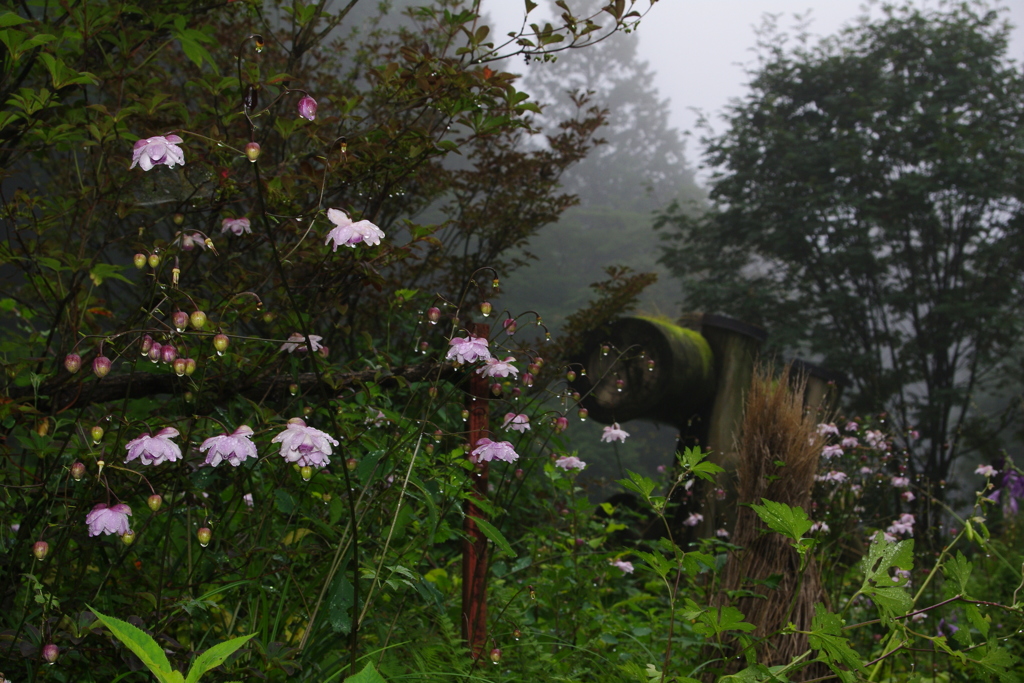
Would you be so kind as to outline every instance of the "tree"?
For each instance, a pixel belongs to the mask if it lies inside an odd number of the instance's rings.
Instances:
[[[22,3],[0,8],[0,207],[5,239],[0,248],[0,338],[5,380],[0,405],[0,600],[1,660],[22,652],[26,672],[39,657],[39,639],[74,627],[88,606],[140,616],[188,658],[209,646],[207,624],[175,617],[181,603],[213,586],[271,583],[283,617],[304,622],[287,636],[292,653],[279,652],[277,626],[257,636],[263,669],[284,672],[305,657],[305,677],[341,677],[342,660],[356,664],[361,623],[373,601],[360,572],[388,554],[404,567],[424,561],[422,549],[391,544],[388,516],[401,510],[409,478],[439,481],[450,473],[460,485],[429,491],[433,527],[444,541],[466,480],[462,389],[436,394],[453,367],[444,360],[451,335],[464,334],[477,279],[491,289],[492,269],[516,266],[507,253],[575,201],[557,185],[560,174],[585,154],[603,117],[595,110],[556,129],[543,144],[527,150],[521,138],[538,135],[528,116],[539,109],[497,63],[510,55],[545,55],[634,25],[633,3],[617,2],[599,27],[585,16],[531,28],[499,45],[468,1],[436,0],[408,10],[404,22],[373,25],[353,38],[349,14],[359,1],[196,3],[174,0],[127,3],[98,0],[85,3]],[[118,655],[97,643],[106,656],[70,659],[62,675],[77,681],[114,678]],[[309,517],[328,541],[314,549],[280,553],[295,514]],[[429,423],[431,433],[443,426],[459,458],[419,458],[419,437]],[[445,295],[457,303],[446,324],[430,327],[420,312]],[[193,564],[192,545],[208,546],[212,526],[230,551]],[[205,460],[224,438],[232,443],[231,468]],[[267,501],[257,525],[243,522],[249,504]]]
[[[943,4],[935,10],[886,6],[880,18],[866,18],[816,45],[789,47],[783,35],[769,25],[747,95],[728,109],[728,131],[707,141],[707,162],[715,169],[711,211],[689,218],[677,204],[658,219],[669,240],[662,259],[682,280],[688,301],[767,326],[777,347],[813,356],[831,368],[845,372],[851,381],[850,406],[854,411],[888,410],[903,430],[918,429],[923,436],[910,467],[935,482],[946,479],[962,445],[959,434],[980,388],[997,377],[1002,356],[1017,343],[1024,321],[1019,311],[1024,285],[1024,77],[1006,57],[1009,27],[981,3]]]

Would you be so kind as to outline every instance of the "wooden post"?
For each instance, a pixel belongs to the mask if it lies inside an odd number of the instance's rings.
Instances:
[[[471,517],[484,518],[486,514],[471,501],[473,497],[480,499],[486,498],[488,485],[488,462],[477,463],[473,476],[473,495],[465,504],[464,530],[466,537],[463,543],[462,574],[462,635],[469,647],[473,658],[479,658],[484,652],[487,639],[487,606],[486,601],[487,541]],[[489,437],[489,387],[487,379],[473,371],[469,380],[468,411],[469,442],[471,450],[475,448],[479,439]],[[467,326],[471,334],[478,337],[489,338],[490,326],[481,322]]]
[[[701,332],[713,350],[716,364],[717,388],[710,416],[706,448],[711,451],[710,460],[726,469],[718,477],[718,487],[726,493],[723,501],[711,496],[705,501],[704,521],[699,530],[701,536],[708,537],[713,535],[717,526],[723,522],[715,512],[723,512],[726,526],[731,526],[736,514],[735,474],[738,462],[735,446],[735,439],[743,419],[746,393],[750,385],[759,348],[768,335],[763,329],[724,316],[705,314],[701,320]]]

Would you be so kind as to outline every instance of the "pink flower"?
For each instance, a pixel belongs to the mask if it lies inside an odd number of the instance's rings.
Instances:
[[[852,436],[849,436],[842,439],[841,444],[842,448],[846,449],[849,448],[855,448],[859,446],[859,442],[857,438]]]
[[[139,140],[135,143],[133,151],[133,160],[130,168],[135,168],[138,164],[144,171],[148,171],[157,165],[166,165],[171,169],[177,164],[181,165],[185,163],[183,151],[177,145],[183,142],[182,138],[174,134],[166,136],[156,136]]]
[[[378,245],[386,234],[378,227],[366,219],[354,223],[345,212],[332,208],[327,211],[328,219],[336,225],[328,234],[324,244],[330,244],[333,240],[334,244],[333,252],[340,246],[348,246],[354,249],[357,244]]]
[[[862,466],[859,471],[862,475],[870,475],[873,473],[873,469],[871,467],[867,466]]]
[[[987,477],[991,477],[995,476],[998,472],[993,466],[989,465],[981,465],[975,470],[975,474],[978,474]]]
[[[318,105],[314,98],[307,95],[298,102],[298,115],[301,117],[311,121],[315,120],[317,112]]]
[[[316,467],[326,466],[330,461],[329,457],[332,453],[331,443],[336,446],[340,443],[331,436],[320,430],[307,426],[301,418],[292,418],[288,422],[285,430],[273,438],[272,443],[281,443],[280,454],[287,462],[296,463],[301,467],[309,466]]]
[[[918,431],[916,430],[910,430],[908,435],[910,439],[915,440],[919,439],[920,435]]]
[[[818,533],[816,532],[829,533],[830,529],[827,523],[820,521],[814,522],[810,528],[810,533]]]
[[[508,318],[502,322],[503,328],[508,335],[513,336],[517,329],[517,323],[516,319],[512,318]]]
[[[308,350],[306,344],[306,338],[303,334],[297,333],[293,333],[284,344],[280,347],[280,351],[292,353],[296,351],[301,352],[305,352]],[[309,340],[312,345],[312,350],[315,352],[320,350],[323,346],[319,343],[323,338],[318,335],[309,335]]]
[[[199,448],[200,453],[208,451],[205,464],[215,467],[225,460],[235,467],[240,466],[245,459],[258,457],[257,449],[250,439],[254,431],[246,425],[242,425],[234,431],[231,435],[223,434],[206,439]]]
[[[839,456],[842,456],[844,452],[841,446],[835,445],[828,445],[823,448],[822,455],[823,458],[828,459]]]
[[[364,422],[365,424],[370,425],[375,427],[379,427],[388,422],[386,415],[380,410],[377,410],[377,414],[372,417],[367,417]]]
[[[514,430],[523,433],[528,430],[530,430],[529,416],[525,414],[506,413],[502,428]]]
[[[237,236],[239,236],[245,233],[251,234],[251,224],[249,219],[245,217],[239,218],[227,218],[223,219],[221,232],[224,233],[230,232]]]
[[[568,421],[567,417],[563,416],[559,416],[553,420],[553,428],[556,433],[560,433],[567,429],[568,425]]]
[[[96,505],[86,516],[85,521],[89,528],[89,536],[91,537],[103,534],[112,535],[110,534],[124,535],[130,531],[128,517],[132,515],[132,511],[128,505],[122,503],[109,507],[102,503]]]
[[[910,485],[910,481],[908,477],[902,476],[895,476],[891,478],[891,486],[901,488],[907,487]]]
[[[704,519],[703,515],[696,513],[691,513],[683,522],[684,526],[694,527],[701,523]]]
[[[869,430],[865,435],[865,439],[870,447],[877,450],[888,450],[888,445],[881,431],[877,430]]]
[[[830,423],[826,424],[822,423],[817,426],[817,433],[822,436],[832,435],[839,436],[839,431],[834,423]]]
[[[243,496],[243,500],[247,507],[252,508],[254,505],[253,495],[250,493],[248,493]]]
[[[179,435],[178,430],[169,427],[161,430],[151,437],[146,433],[128,443],[125,447],[128,452],[125,462],[129,462],[137,458],[145,465],[158,465],[166,461],[175,461],[182,457],[179,446],[171,441],[170,439]]]
[[[917,497],[910,491],[908,490],[901,493],[901,498],[906,502],[912,502]]]
[[[197,246],[201,249],[205,249],[205,238],[202,234],[195,232],[189,234],[179,231],[177,241],[183,250],[190,251]]]
[[[572,469],[581,470],[586,467],[586,463],[575,456],[563,456],[554,461],[555,466],[565,470],[570,470]]]
[[[841,483],[847,480],[847,476],[846,473],[839,471],[833,470],[823,475],[815,476],[816,480],[828,482]]]
[[[718,538],[727,539],[729,538],[730,532],[724,528],[718,528],[715,533]]]
[[[913,535],[913,528],[915,521],[914,515],[909,513],[903,513],[898,520],[895,520],[887,529],[888,533],[894,535],[904,533],[911,535]]]
[[[626,574],[630,574],[634,572],[634,567],[631,562],[620,560],[613,560],[615,561],[610,561],[610,565],[620,570]]]
[[[845,426],[845,430],[849,432],[857,431],[859,428],[859,424],[853,421],[849,421]]]
[[[488,361],[492,358],[488,348],[488,339],[471,335],[466,338],[454,338],[449,341],[450,347],[445,358],[449,360],[454,360],[459,363],[464,364],[472,363],[478,360]]]
[[[471,455],[476,457],[476,462],[487,462],[493,460],[500,460],[511,463],[517,460],[519,456],[514,450],[512,444],[508,442],[494,442],[487,438],[482,438],[477,441],[477,447],[472,451]]]
[[[484,377],[496,377],[507,378],[510,373],[513,377],[517,377],[519,370],[511,363],[515,361],[515,357],[509,356],[503,361],[493,358],[488,359],[483,367],[478,368],[476,372]]]
[[[629,435],[629,433],[621,429],[616,421],[612,426],[605,426],[601,438],[602,442],[610,443],[616,441],[620,441],[624,442]]]

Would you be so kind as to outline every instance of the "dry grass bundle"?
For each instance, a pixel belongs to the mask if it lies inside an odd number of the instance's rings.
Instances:
[[[822,444],[816,430],[815,411],[806,411],[802,401],[806,384],[805,377],[792,377],[789,367],[776,379],[770,366],[756,369],[746,400],[745,411],[738,443],[737,491],[739,504],[760,503],[766,499],[809,510]],[[757,629],[752,635],[763,639],[792,622],[801,630],[810,630],[815,602],[828,602],[813,558],[801,577],[799,556],[784,537],[774,532],[765,533],[767,527],[749,506],[740,505],[732,541],[744,549],[732,554],[724,570],[722,602],[726,602],[724,591],[748,589],[766,597],[743,597],[733,603]],[[769,637],[758,649],[758,662],[770,666],[785,663],[808,649],[807,637],[801,634]],[[771,589],[757,583],[775,575],[782,576],[777,588]],[[812,678],[821,673],[815,665],[799,673]],[[799,674],[793,680],[803,680]]]

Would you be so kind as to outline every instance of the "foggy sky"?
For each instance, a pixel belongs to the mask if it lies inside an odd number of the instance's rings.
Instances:
[[[786,29],[793,25],[793,14],[811,12],[810,33],[826,37],[865,12],[863,0],[659,0],[641,22],[639,52],[657,73],[656,84],[662,98],[671,100],[672,124],[684,133],[692,133],[687,144],[688,162],[696,166],[700,160],[700,131],[696,130],[698,115],[693,109],[702,110],[719,133],[724,126],[718,117],[729,100],[744,95],[746,78],[743,66],[754,64],[755,28],[765,13],[780,14],[779,26]],[[494,19],[499,30],[493,37],[502,36],[521,25],[524,7],[522,0],[483,0],[482,9]],[[1010,9],[1004,15],[1014,26],[1009,55],[1019,63],[1024,60],[1024,0],[1004,0],[996,5]],[[544,2],[530,16],[531,22],[543,18]],[[916,4],[926,8],[938,7],[937,0],[918,0]],[[637,7],[642,11],[648,7],[648,0],[639,0]],[[878,15],[877,2],[868,10]]]

